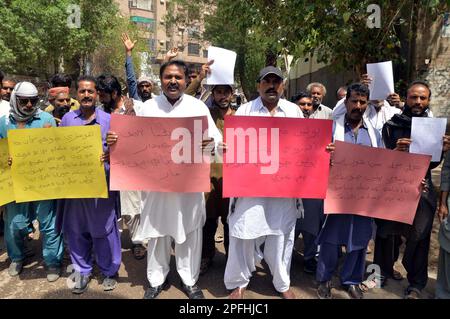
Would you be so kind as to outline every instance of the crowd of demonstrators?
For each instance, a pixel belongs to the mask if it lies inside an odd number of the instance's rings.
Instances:
[[[172,193],[133,191],[109,191],[109,198],[47,200],[24,203],[10,203],[1,208],[4,216],[4,237],[10,262],[8,272],[12,277],[21,273],[27,254],[26,244],[33,231],[32,221],[38,221],[42,239],[42,255],[46,268],[48,282],[56,281],[60,277],[63,252],[66,245],[77,275],[72,292],[79,295],[88,289],[95,261],[103,277],[102,286],[105,291],[113,290],[117,285],[118,270],[122,261],[119,222],[121,218],[129,230],[133,254],[136,259],[147,258],[146,274],[149,286],[144,295],[144,299],[155,299],[167,287],[171,253],[174,248],[175,264],[183,290],[190,299],[205,298],[197,280],[212,266],[216,252],[216,234],[220,220],[223,225],[223,237],[226,259],[223,281],[233,299],[244,298],[257,263],[264,259],[269,267],[274,288],[285,299],[295,299],[290,280],[292,255],[295,242],[301,233],[303,240],[303,271],[314,276],[318,283],[317,296],[322,299],[332,299],[331,280],[343,255],[340,283],[351,299],[361,299],[369,287],[364,282],[366,256],[369,240],[375,239],[374,263],[380,266],[382,288],[392,279],[402,280],[403,276],[393,268],[404,243],[403,265],[406,269],[408,286],[403,297],[413,299],[420,298],[428,278],[428,258],[433,222],[436,210],[442,223],[439,234],[440,251],[436,298],[450,298],[450,227],[447,222],[450,185],[450,137],[443,138],[444,161],[440,197],[436,195],[430,172],[439,162],[432,162],[423,181],[420,199],[413,225],[348,214],[324,215],[324,199],[310,199],[250,197],[224,198],[222,164],[215,162],[210,165],[211,189],[209,193]],[[368,75],[362,75],[360,82],[336,90],[337,103],[333,110],[322,104],[327,91],[324,85],[317,82],[311,83],[289,101],[283,98],[284,78],[280,69],[272,66],[262,68],[257,79],[258,97],[246,103],[230,84],[203,85],[214,61],[207,62],[198,69],[190,69],[178,56],[177,48],[168,52],[160,69],[161,95],[154,95],[155,82],[145,74],[136,79],[132,58],[135,42],[123,33],[128,96],[124,96],[122,86],[115,75],[83,76],[75,81],[76,99],[69,95],[73,80],[67,74],[56,74],[50,79],[51,87],[48,91],[49,106],[43,111],[38,108],[38,91],[31,82],[17,82],[0,72],[0,138],[7,138],[10,129],[39,128],[96,125],[100,127],[103,145],[102,161],[109,186],[109,150],[121,137],[110,129],[111,114],[168,118],[207,116],[209,137],[202,141],[202,149],[213,157],[222,155],[228,149],[222,138],[226,116],[286,117],[333,121],[332,140],[325,150],[331,154],[337,141],[408,152],[411,144],[411,125],[413,117],[434,117],[430,109],[431,90],[425,82],[416,81],[409,86],[404,104],[397,93],[390,94],[385,100],[370,100],[368,86],[371,81]],[[11,166],[15,159],[8,158]]]

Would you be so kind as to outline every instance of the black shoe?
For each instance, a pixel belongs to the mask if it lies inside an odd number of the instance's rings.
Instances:
[[[197,285],[189,286],[185,285],[182,281],[181,285],[183,290],[189,298],[190,299],[205,299],[205,298],[202,291]]]
[[[319,284],[319,286],[317,290],[317,295],[319,298],[320,299],[332,299],[331,288],[331,281],[326,281],[328,282],[323,282]]]
[[[364,297],[363,291],[362,290],[359,285],[344,285],[343,287],[347,292],[349,296],[353,299],[363,299]]]
[[[316,272],[317,266],[317,262],[315,258],[310,258],[312,259],[305,260],[304,263],[303,267],[303,271],[308,274],[315,274]]]
[[[88,285],[90,280],[90,276],[88,275],[79,275],[75,277],[75,285],[73,289],[72,288],[72,293],[77,294],[81,294],[85,292],[88,288]]]
[[[200,271],[199,275],[201,276],[205,274],[211,266],[213,261],[212,262],[212,258],[202,258],[200,267]]]
[[[168,289],[169,287],[169,285],[167,279],[166,280],[163,284],[162,284],[156,287],[149,287],[146,291],[144,295],[143,299],[156,299],[157,296],[164,290]]]
[[[405,291],[404,298],[405,299],[421,299],[421,290],[418,289],[410,286],[408,286]]]

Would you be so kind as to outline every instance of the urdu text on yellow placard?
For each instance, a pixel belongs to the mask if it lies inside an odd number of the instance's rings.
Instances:
[[[102,149],[101,131],[99,126],[75,126],[71,127],[25,129],[9,130],[8,135],[9,152],[12,158],[12,166],[11,170],[13,181],[16,202],[24,202],[51,199],[72,198],[108,198],[106,178],[103,164],[100,160]]]
[[[8,143],[7,139],[0,139],[0,206],[15,201],[13,187],[13,182],[11,174],[11,168],[8,164]]]

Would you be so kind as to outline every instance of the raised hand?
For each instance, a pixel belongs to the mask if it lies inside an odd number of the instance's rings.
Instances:
[[[177,57],[179,52],[177,47],[171,49],[166,53],[165,60],[167,62],[168,62],[175,58],[176,57]]]
[[[127,33],[122,33],[121,38],[125,48],[127,54],[130,55],[131,55],[132,50],[133,50],[135,45],[137,41],[132,41],[129,37]]]
[[[207,74],[210,74],[211,72],[210,66],[214,63],[214,60],[212,60],[202,65],[200,75],[199,74],[200,80],[204,80],[202,79],[206,78]]]

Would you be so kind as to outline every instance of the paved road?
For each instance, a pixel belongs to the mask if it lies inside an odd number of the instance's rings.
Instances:
[[[98,270],[96,268],[88,290],[81,296],[73,295],[67,285],[67,280],[70,273],[65,273],[56,283],[48,283],[40,254],[40,242],[38,238],[31,243],[36,255],[29,259],[22,273],[17,277],[11,278],[7,272],[9,261],[4,247],[3,238],[0,238],[0,244],[2,248],[0,252],[0,298],[22,298],[87,299],[92,298],[107,299],[112,298],[141,299],[148,284],[146,280],[146,260],[135,260],[130,251],[130,243],[127,239],[127,229],[122,233],[123,243],[123,258],[119,273],[118,286],[113,292],[103,292]],[[200,277],[198,284],[202,288],[206,298],[227,298],[228,293],[223,284],[223,276],[225,265],[225,257],[222,244],[217,244],[218,252],[213,265],[209,272]],[[306,274],[302,271],[301,240],[299,240],[294,251],[291,274],[292,288],[298,298],[307,299],[316,298],[316,283],[313,276]],[[259,265],[246,293],[245,297],[249,299],[279,299],[280,297],[272,287],[270,271],[265,263]],[[404,280],[399,282],[391,281],[385,289],[373,289],[365,294],[365,298],[396,299],[400,298],[408,282]],[[159,299],[183,299],[187,298],[180,289],[180,284],[174,265],[174,260],[172,256],[169,280],[171,286],[168,290],[161,293]],[[437,257],[435,253],[431,255],[430,280],[423,296],[427,298],[432,298],[435,284],[436,272],[435,266]],[[348,298],[347,294],[338,288],[332,292],[337,299],[344,299]],[[433,231],[432,252],[438,248],[436,240],[437,232]],[[64,264],[65,268],[71,263],[66,258]],[[367,260],[369,264],[372,257],[370,253]],[[338,281],[335,277],[334,284],[338,287]],[[398,269],[404,273],[404,269],[399,265]]]

